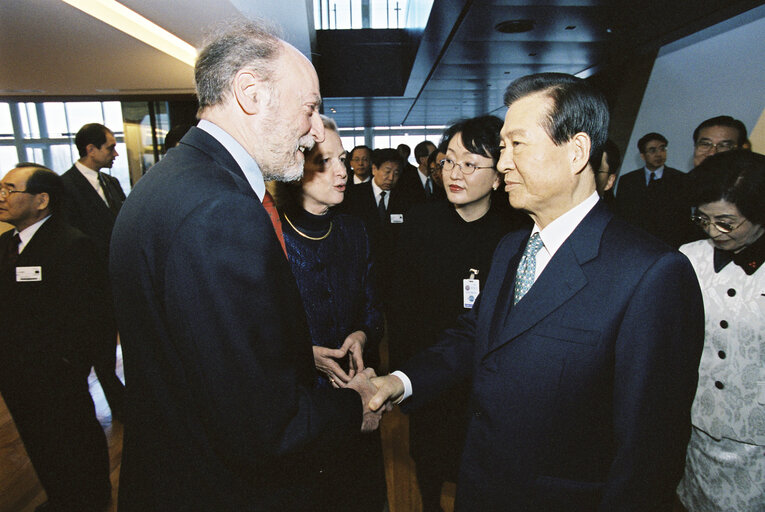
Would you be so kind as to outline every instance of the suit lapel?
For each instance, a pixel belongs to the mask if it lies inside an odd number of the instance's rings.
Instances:
[[[504,307],[496,310],[492,321],[497,323],[491,332],[496,334],[489,339],[488,353],[506,344],[532,328],[568,301],[588,284],[588,279],[583,270],[583,265],[597,256],[604,229],[613,216],[600,200],[582,221],[558,250],[529,291],[517,305],[511,307],[512,285],[520,256],[518,252],[513,259],[514,265],[510,265],[502,288]],[[501,318],[506,318],[500,326]]]
[[[97,216],[108,215],[114,219],[115,215],[88,180],[83,175],[76,166],[73,166],[72,181],[85,202],[90,204],[90,208],[94,208],[97,213]]]

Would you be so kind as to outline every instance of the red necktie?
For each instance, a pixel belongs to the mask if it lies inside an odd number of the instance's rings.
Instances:
[[[268,214],[285,255],[287,258],[287,253],[283,235],[282,224],[273,199],[273,198],[267,190],[262,200],[262,203]]]

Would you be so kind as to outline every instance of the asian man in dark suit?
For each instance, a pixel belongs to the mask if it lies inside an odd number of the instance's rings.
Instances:
[[[671,511],[676,486],[682,474],[703,335],[702,297],[693,270],[685,256],[612,215],[598,198],[593,170],[588,161],[600,152],[608,130],[608,109],[604,97],[581,79],[555,72],[522,77],[509,85],[504,98],[508,107],[502,132],[502,150],[498,164],[512,206],[527,212],[534,222],[533,230],[509,233],[496,248],[486,286],[473,309],[441,337],[440,342],[403,365],[400,371],[374,380],[380,391],[370,404],[372,410],[389,400],[403,400],[411,409],[435,396],[448,384],[465,377],[471,380],[470,417],[457,486],[456,511]]]
[[[201,50],[195,68],[200,122],[139,181],[122,207],[112,237],[110,266],[122,343],[127,387],[123,460],[120,478],[119,510],[144,512],[176,510],[293,511],[332,509],[317,499],[322,463],[317,457],[317,448],[328,449],[347,435],[376,426],[376,416],[362,413],[373,389],[365,369],[343,389],[318,389],[309,331],[299,292],[284,250],[279,219],[263,180],[294,181],[302,176],[305,150],[325,137],[318,109],[321,101],[318,78],[308,59],[258,24],[242,20],[227,25]]]
[[[2,335],[0,339],[0,390],[16,425],[29,457],[48,498],[37,510],[53,512],[99,512],[105,510],[110,497],[109,462],[105,435],[96,417],[94,405],[88,389],[89,359],[90,346],[98,341],[97,321],[107,302],[104,298],[106,274],[92,240],[63,221],[59,210],[63,194],[61,179],[55,172],[32,164],[21,164],[6,175],[0,184],[0,220],[16,227],[0,236],[1,264],[0,288]]]
[[[62,178],[66,193],[65,214],[69,223],[93,239],[101,257],[101,266],[108,269],[108,255],[110,238],[116,217],[126,196],[118,180],[101,170],[111,168],[117,155],[116,142],[113,132],[103,125],[96,123],[90,123],[80,128],[75,137],[75,141],[80,157],[68,171],[63,174]],[[91,361],[115,419],[121,419],[124,396],[124,386],[115,373],[116,359],[117,331],[113,308],[109,306],[99,321],[99,326],[102,333],[100,342],[94,348]],[[111,295],[108,291],[105,295],[110,299]]]
[[[665,165],[667,154],[667,139],[659,133],[649,133],[640,138],[637,145],[641,156],[645,163],[644,167],[628,173],[619,179],[614,203],[616,210],[625,220],[655,236],[673,247],[677,248],[688,240],[689,233],[693,232],[694,227],[690,221],[690,207],[686,194],[686,173]]]
[[[355,185],[347,189],[346,196],[340,208],[343,212],[362,218],[369,234],[373,257],[377,266],[377,287],[385,305],[391,300],[389,285],[395,263],[393,257],[399,233],[406,219],[406,212],[412,203],[411,195],[400,187],[400,178],[404,168],[405,161],[399,152],[391,148],[375,150],[372,154],[372,181]]]

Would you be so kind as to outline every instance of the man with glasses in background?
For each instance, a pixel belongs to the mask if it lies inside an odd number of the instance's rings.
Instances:
[[[371,179],[371,163],[372,151],[369,147],[362,145],[353,148],[349,156],[350,166],[352,172],[349,177],[348,186],[369,182]]]
[[[714,154],[735,149],[750,149],[746,128],[743,122],[730,116],[722,115],[705,120],[693,131],[694,152],[692,160],[695,168],[708,157]]]
[[[689,226],[687,216],[689,209],[684,193],[685,173],[665,165],[667,157],[667,140],[662,134],[651,132],[640,138],[637,145],[642,159],[645,163],[644,167],[628,173],[620,178],[616,194],[616,211],[628,221],[676,248],[686,241]]]
[[[3,305],[0,309],[0,390],[14,421],[39,480],[46,492],[48,501],[35,509],[39,512],[99,512],[105,510],[110,498],[109,460],[105,435],[95,413],[94,405],[88,389],[91,347],[100,341],[96,327],[106,308],[106,268],[102,266],[94,243],[81,232],[65,223],[60,212],[63,189],[62,179],[54,172],[36,164],[20,164],[6,175],[0,183],[0,220],[15,227],[0,236],[0,295]]]

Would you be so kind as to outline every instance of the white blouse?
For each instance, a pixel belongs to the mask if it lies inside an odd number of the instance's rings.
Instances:
[[[715,273],[713,264],[714,248],[710,240],[703,240],[684,245],[679,249],[691,260],[702,290],[705,313],[705,339],[699,371],[699,382],[692,410],[692,424],[717,439],[725,438],[757,445],[765,445],[765,265],[751,275],[747,275],[739,266],[732,262],[725,266],[719,273]]]

